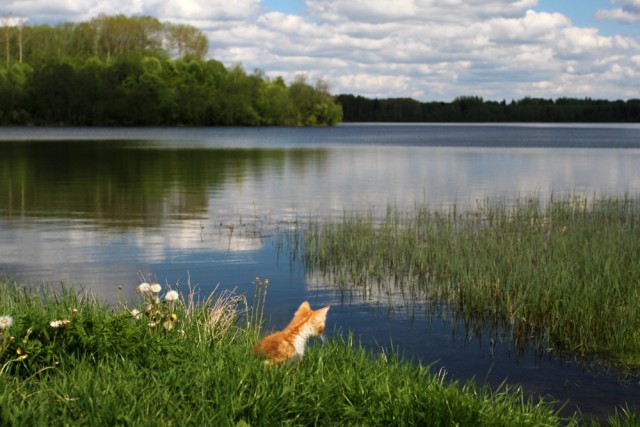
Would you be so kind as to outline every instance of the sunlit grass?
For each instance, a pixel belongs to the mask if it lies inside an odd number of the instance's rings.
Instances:
[[[301,363],[295,366],[267,367],[251,355],[251,347],[259,337],[266,283],[257,279],[257,307],[247,307],[244,297],[221,292],[199,302],[192,292],[177,299],[168,292],[142,289],[136,304],[110,307],[101,304],[88,294],[69,290],[60,293],[29,291],[18,285],[0,282],[0,315],[11,316],[13,322],[1,331],[0,346],[0,425],[399,425],[524,426],[577,424],[577,419],[561,419],[549,403],[524,399],[521,390],[506,388],[493,392],[470,383],[463,384],[448,381],[444,372],[434,373],[430,368],[399,359],[392,354],[367,352],[350,336],[337,336],[326,344],[312,346]],[[64,324],[52,326],[51,320],[67,320]],[[171,328],[163,324],[168,320],[172,322]]]
[[[361,294],[378,286],[396,287],[409,295],[410,302],[446,303],[454,313],[477,326],[489,324],[511,336],[516,346],[530,341],[547,350],[596,356],[601,360],[634,369],[640,368],[640,197],[609,197],[589,199],[575,196],[549,200],[543,203],[537,199],[521,200],[513,204],[486,201],[469,210],[453,208],[435,210],[420,206],[404,211],[390,207],[382,220],[369,213],[346,215],[339,220],[316,220],[303,230],[303,257],[310,270],[328,275],[335,285],[347,291],[358,290]]]

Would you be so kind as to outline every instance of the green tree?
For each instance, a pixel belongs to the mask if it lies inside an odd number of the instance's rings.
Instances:
[[[102,14],[91,20],[90,24],[94,31],[94,39],[92,43],[94,51],[106,57],[108,63],[113,55],[121,55],[151,51],[160,50],[162,46],[164,25],[156,18],[146,17],[134,17],[130,18],[123,15],[110,16]]]
[[[178,59],[173,62],[176,75],[178,79],[174,85],[170,116],[172,121],[179,124],[198,125],[206,125],[211,124],[212,120],[211,113],[211,99],[214,92],[215,94],[215,80],[208,75],[208,70],[206,64],[201,60],[197,58],[189,59]]]
[[[342,107],[338,106],[328,92],[328,85],[323,81],[318,81],[315,88],[307,84],[307,77],[302,74],[297,76],[289,88],[290,96],[298,111],[296,121],[298,125],[308,126],[325,125],[333,125],[342,119]]]
[[[103,125],[106,121],[106,114],[111,94],[105,83],[105,65],[98,57],[90,57],[81,64],[77,69],[77,73],[76,96],[72,105],[76,112],[77,122],[73,124],[83,125]]]
[[[297,109],[296,125],[313,126],[317,124],[317,118],[315,114],[315,93],[314,88],[307,84],[307,77],[303,74],[299,74],[289,86],[289,92],[293,105],[295,105]]]
[[[60,125],[67,124],[72,124],[73,119],[71,108],[73,98],[76,96],[76,75],[74,67],[69,61],[61,60],[34,69],[33,75],[32,88],[34,96],[34,115],[43,123]]]
[[[261,123],[260,117],[253,105],[253,99],[256,94],[255,79],[250,79],[240,65],[236,65],[230,69],[221,85],[218,89],[212,107],[213,123],[221,125],[244,125],[255,126]]]
[[[260,114],[263,119],[263,123],[267,125],[284,126],[293,126],[297,124],[297,110],[292,99],[289,95],[288,90],[284,81],[280,76],[274,80],[265,83],[262,88],[261,103],[259,107]]]
[[[175,24],[167,23],[165,27],[166,38],[169,48],[173,54],[180,58],[190,55],[196,56],[200,58],[204,57],[208,50],[208,41],[206,35],[201,31],[193,26],[182,24]]]
[[[30,115],[28,112],[27,97],[28,83],[33,71],[29,65],[25,64],[15,63],[8,69],[0,69],[0,124],[17,124],[22,125],[30,123]]]

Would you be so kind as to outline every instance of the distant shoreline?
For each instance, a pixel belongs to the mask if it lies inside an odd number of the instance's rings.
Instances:
[[[556,100],[526,97],[520,100],[504,101],[486,101],[479,97],[471,96],[458,97],[451,102],[422,102],[409,98],[372,99],[349,94],[336,95],[336,101],[342,106],[344,123],[370,122],[405,123],[640,123],[640,99],[618,100],[610,100],[566,98],[560,98]]]

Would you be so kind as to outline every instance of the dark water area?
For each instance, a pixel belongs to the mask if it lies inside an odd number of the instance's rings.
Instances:
[[[617,405],[640,403],[640,378],[623,379],[615,371],[597,368],[531,348],[516,350],[509,337],[492,337],[489,330],[470,331],[445,310],[433,313],[418,301],[414,307],[398,289],[361,296],[341,293],[329,278],[307,270],[299,258],[292,258],[287,235],[311,218],[339,218],[346,212],[358,211],[383,216],[389,203],[401,209],[424,203],[438,210],[455,205],[464,208],[486,199],[507,201],[531,196],[545,200],[552,196],[637,195],[640,191],[640,125],[360,125],[315,129],[283,128],[106,129],[0,128],[0,274],[28,285],[65,283],[92,290],[100,299],[115,302],[120,285],[127,300],[136,301],[135,286],[145,279],[184,291],[196,287],[204,298],[214,290],[232,289],[251,298],[256,276],[270,281],[265,311],[269,329],[284,327],[301,301],[308,299],[313,307],[330,304],[327,333],[351,333],[366,346],[380,352],[395,352],[444,372],[449,379],[464,381],[471,379],[497,387],[504,382],[522,387],[526,393],[565,403],[570,413],[578,404],[583,413],[599,417],[612,412]]]

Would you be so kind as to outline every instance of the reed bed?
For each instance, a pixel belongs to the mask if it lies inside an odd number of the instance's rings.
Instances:
[[[535,198],[508,203],[486,200],[471,209],[461,210],[456,207],[434,210],[422,205],[403,211],[390,207],[381,219],[370,213],[345,214],[340,220],[314,220],[302,233],[302,255],[309,270],[322,272],[335,281],[335,286],[346,291],[372,292],[376,287],[393,285],[415,300],[419,298],[437,304],[446,303],[452,311],[474,325],[490,325],[492,329],[511,335],[518,346],[532,341],[543,349],[591,356],[635,370],[640,369],[640,197],[614,196],[589,199],[579,195],[541,201]]]
[[[155,426],[208,425],[235,426],[308,425],[553,426],[578,424],[579,417],[561,418],[549,402],[526,400],[519,389],[505,387],[495,392],[471,383],[448,382],[444,372],[433,373],[428,366],[414,365],[391,354],[367,352],[350,337],[337,336],[322,346],[311,346],[301,363],[295,366],[268,367],[251,354],[251,348],[258,338],[266,293],[266,281],[256,280],[256,307],[247,307],[244,299],[221,293],[198,302],[193,293],[178,295],[169,290],[165,293],[154,284],[139,287],[140,299],[131,307],[122,302],[115,308],[102,305],[89,294],[68,289],[61,293],[30,291],[16,284],[0,282],[0,425],[151,425]],[[634,415],[613,415],[609,424],[623,423]]]

